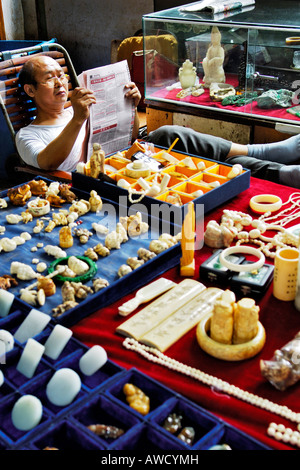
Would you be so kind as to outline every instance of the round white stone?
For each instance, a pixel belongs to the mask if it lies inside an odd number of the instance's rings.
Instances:
[[[79,363],[79,367],[82,373],[89,376],[93,374],[98,370],[106,363],[107,359],[107,354],[104,348],[99,345],[95,345],[88,350],[80,359]]]
[[[43,409],[41,402],[38,398],[32,395],[25,395],[18,399],[13,408],[11,417],[14,426],[18,429],[22,431],[26,431],[31,429],[38,425],[42,417]]]
[[[4,381],[4,376],[2,371],[0,369],[0,387],[3,385]]]
[[[65,406],[71,403],[79,392],[81,387],[81,381],[79,376],[76,372],[71,369],[67,368],[63,368],[56,371],[48,383],[46,389],[46,394],[48,398],[51,403],[57,406]]]
[[[14,338],[12,334],[9,331],[2,329],[0,331],[0,356],[3,351],[2,352],[2,348],[3,344],[1,342],[5,343],[4,344],[5,353],[6,352],[8,352],[13,349],[14,345]]]

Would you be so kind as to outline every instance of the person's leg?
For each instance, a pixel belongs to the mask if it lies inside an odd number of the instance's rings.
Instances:
[[[233,156],[228,158],[225,162],[231,165],[237,164],[241,164],[243,168],[251,170],[251,176],[258,178],[263,179],[277,183],[280,183],[280,171],[285,165],[275,162],[265,161],[257,159],[252,157],[238,155],[240,156]]]
[[[263,160],[286,164],[292,164],[300,161],[300,133],[285,140],[268,144],[252,144],[246,145],[234,143],[222,138],[200,133],[192,129],[174,125],[166,125],[150,133],[146,140],[150,141],[157,145],[169,147],[177,136],[179,139],[174,149],[188,153],[194,154],[219,161],[223,161],[227,158],[234,156],[247,156]]]
[[[287,164],[291,164],[295,163],[299,160],[300,156],[300,133],[285,140],[268,144],[254,144],[248,145],[248,155],[251,157],[257,158],[261,160],[267,160],[275,162]]]
[[[249,156],[235,156],[227,158],[226,162],[231,165],[240,164],[245,168],[251,170],[251,176],[273,182],[300,189],[300,165],[285,165],[281,163],[264,160],[257,159]]]
[[[159,146],[168,148],[178,136],[179,140],[174,147],[174,151],[183,152],[218,161],[225,161],[230,151],[232,144],[230,141],[222,138],[200,133],[192,129],[181,126],[173,125],[167,125],[161,127],[154,131],[150,132],[145,140]]]
[[[178,136],[179,140],[174,148],[174,150],[196,155],[200,157],[207,158],[228,163],[232,165],[239,162],[243,167],[251,170],[251,175],[258,178],[282,184],[300,189],[300,165],[285,164],[284,157],[282,162],[271,160],[266,158],[262,159],[251,156],[248,150],[252,145],[243,145],[234,143],[222,138],[200,133],[192,129],[179,126],[168,125],[151,132],[145,140],[157,145],[168,148]],[[271,148],[269,158],[275,153],[276,146],[279,154],[286,155],[286,147],[290,148],[300,146],[300,136],[296,135],[284,141],[272,144],[256,144],[261,147],[268,146],[268,150]],[[299,162],[300,156],[300,152],[293,162]],[[266,151],[265,157],[268,155]]]

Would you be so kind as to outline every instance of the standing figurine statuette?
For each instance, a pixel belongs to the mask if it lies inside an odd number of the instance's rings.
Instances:
[[[90,158],[90,177],[98,179],[99,175],[104,173],[105,164],[104,162],[105,158],[105,154],[101,147],[101,145],[97,143],[93,143],[93,152]]]
[[[204,87],[208,88],[212,83],[225,83],[225,75],[223,67],[224,60],[224,56],[225,56],[223,47],[221,45],[221,34],[219,30],[216,26],[213,26],[211,33],[211,44],[207,51],[206,56],[203,60],[202,65],[203,65],[204,73],[203,82],[204,80]]]

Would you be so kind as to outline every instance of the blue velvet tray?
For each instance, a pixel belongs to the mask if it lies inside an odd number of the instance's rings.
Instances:
[[[103,367],[91,376],[86,376],[80,371],[79,360],[88,348],[72,336],[56,361],[43,355],[32,378],[28,379],[17,370],[17,365],[26,344],[15,341],[14,347],[0,362],[0,369],[4,375],[4,382],[0,389],[0,450],[40,450],[46,447],[56,447],[63,450],[148,450],[194,450],[209,448],[213,445],[226,442],[234,449],[268,449],[266,446],[235,429],[200,407],[134,368],[127,371],[109,359]],[[80,303],[79,307],[67,312],[58,319],[50,318],[48,324],[33,338],[43,345],[58,322],[67,326],[75,323],[81,318],[98,308],[100,301],[102,306],[107,304],[144,284],[178,262],[180,254],[180,244],[157,256],[146,266],[119,280],[112,279],[112,286]],[[70,368],[79,374],[81,381],[81,388],[78,394],[68,406],[60,407],[49,402],[45,392],[46,385],[55,372],[62,368]],[[11,413],[17,398],[30,393],[39,398],[43,406],[43,415],[39,424],[29,431],[21,431],[15,428],[11,419]],[[162,424],[167,415],[172,412],[183,413],[185,425],[192,425],[197,433],[193,446],[188,446],[163,428]],[[34,307],[22,301],[15,295],[9,314],[0,319],[0,329],[8,330],[13,336]],[[18,259],[25,262],[35,255],[29,249],[38,241],[54,244],[58,234],[53,233],[49,234],[42,233],[25,244],[18,252],[0,253],[0,266],[3,271],[11,260]],[[140,415],[129,406],[122,391],[124,384],[130,382],[138,386],[150,397],[150,412],[145,416]],[[125,433],[117,439],[105,439],[94,434],[86,426],[96,422],[121,427]],[[11,236],[30,228],[22,225],[8,226],[6,235]],[[155,220],[147,215],[155,236],[161,232],[161,220]],[[98,269],[99,274],[108,273],[114,261],[112,256],[110,264],[105,261]],[[128,250],[123,259],[130,253],[135,253],[137,246],[128,244]],[[75,242],[75,253],[82,253],[84,248]],[[87,198],[87,193],[75,189],[79,197]],[[122,208],[108,201],[118,214]],[[44,260],[46,255],[39,253],[38,257]],[[14,208],[15,213],[21,212],[22,208]],[[148,244],[149,240],[143,238],[142,242]],[[5,191],[1,196],[6,197]]]
[[[127,370],[119,366],[108,358],[106,363],[92,375],[86,376],[79,369],[79,359],[90,349],[75,338],[71,337],[57,360],[50,360],[47,356],[43,356],[32,378],[28,379],[15,368],[25,346],[15,341],[14,348],[1,360],[0,367],[5,379],[0,389],[0,450],[40,450],[53,447],[63,450],[126,450],[145,451],[174,450],[181,451],[207,449],[216,444],[227,443],[233,450],[268,450],[269,448],[234,428],[196,404],[134,368]],[[77,372],[81,380],[81,388],[73,402],[66,406],[61,407],[53,405],[46,396],[45,388],[53,373],[62,368],[69,368]],[[28,431],[21,431],[15,428],[11,419],[12,409],[17,399],[25,394],[31,394],[39,398],[43,406],[43,415],[39,425]],[[170,413],[180,413],[183,417],[183,426],[193,426],[196,434],[193,445],[189,446],[163,428],[163,422]],[[139,387],[150,398],[150,412],[144,416],[132,409],[126,401],[123,389],[125,383],[131,383]],[[13,334],[27,316],[27,312],[21,306],[10,315],[0,320],[0,329],[6,329]],[[116,439],[97,436],[86,427],[91,424],[104,424],[121,428],[125,433]],[[57,323],[51,320],[48,324],[34,339],[43,345]]]
[[[129,240],[121,245],[121,249],[112,249],[108,257],[100,258],[96,262],[97,272],[95,277],[101,277],[108,281],[109,285],[97,293],[89,294],[85,300],[79,301],[79,305],[67,311],[55,319],[58,323],[68,326],[74,325],[80,320],[98,309],[100,304],[103,308],[127,294],[139,288],[178,264],[181,256],[181,248],[180,243],[166,250],[122,278],[118,277],[117,271],[121,265],[126,263],[127,257],[136,257],[139,247],[148,248],[152,239],[157,239],[161,233],[168,231],[172,236],[180,233],[182,227],[175,224],[173,220],[167,221],[154,217],[149,213],[140,211],[142,215],[142,220],[150,225],[147,233],[136,237],[129,237]],[[38,234],[32,233],[36,223],[36,219],[26,224],[21,222],[13,225],[6,222],[6,215],[11,213],[18,214],[26,210],[26,206],[21,207],[15,206],[8,202],[8,207],[0,210],[0,225],[5,226],[6,230],[2,237],[12,238],[25,231],[29,232],[32,238],[24,244],[19,246],[13,252],[0,252],[0,275],[9,274],[11,261],[20,261],[33,267],[32,260],[35,258],[46,263],[48,267],[55,261],[54,257],[47,254],[42,247],[33,253],[30,249],[40,243],[47,245],[59,245],[59,226],[49,233],[44,230]],[[77,236],[73,237],[74,243],[72,247],[65,250],[68,256],[72,255],[83,256],[86,249],[100,243],[104,244],[105,236],[97,235],[92,226],[93,222],[105,225],[112,231],[121,217],[135,214],[141,208],[137,207],[131,209],[101,196],[103,203],[103,209],[98,213],[90,212],[80,217],[81,224],[78,228],[85,228],[94,234],[85,244],[81,244]],[[55,295],[47,298],[44,306],[36,307],[41,311],[52,316],[52,308],[62,303],[61,290],[61,283],[57,283],[57,290]],[[33,281],[18,281],[18,286],[10,288],[10,292],[19,298],[20,289],[31,284]],[[89,200],[90,194],[73,186],[72,191],[81,199]],[[8,201],[7,191],[3,191],[0,196]],[[71,204],[63,204],[61,209],[68,209]],[[49,185],[51,181],[44,178],[37,177],[36,179],[44,179]],[[86,283],[92,287],[92,280]],[[60,209],[54,209],[56,213]],[[45,221],[45,226],[49,223]]]

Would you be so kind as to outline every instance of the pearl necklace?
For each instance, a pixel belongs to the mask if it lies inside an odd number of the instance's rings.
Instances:
[[[269,400],[243,390],[223,380],[203,372],[198,369],[189,366],[167,356],[155,348],[146,346],[131,338],[126,338],[123,343],[124,347],[139,354],[149,361],[160,365],[174,371],[178,372],[195,379],[202,383],[211,387],[214,387],[236,398],[255,406],[283,417],[295,423],[300,423],[300,414],[293,411],[286,406],[277,404]]]
[[[287,427],[286,428],[283,424],[279,424],[272,422],[271,422],[268,427],[267,432],[268,435],[278,441],[281,441],[287,444],[289,444],[295,446],[300,447],[300,433],[299,424],[298,426],[298,430],[292,430],[291,428]]]

